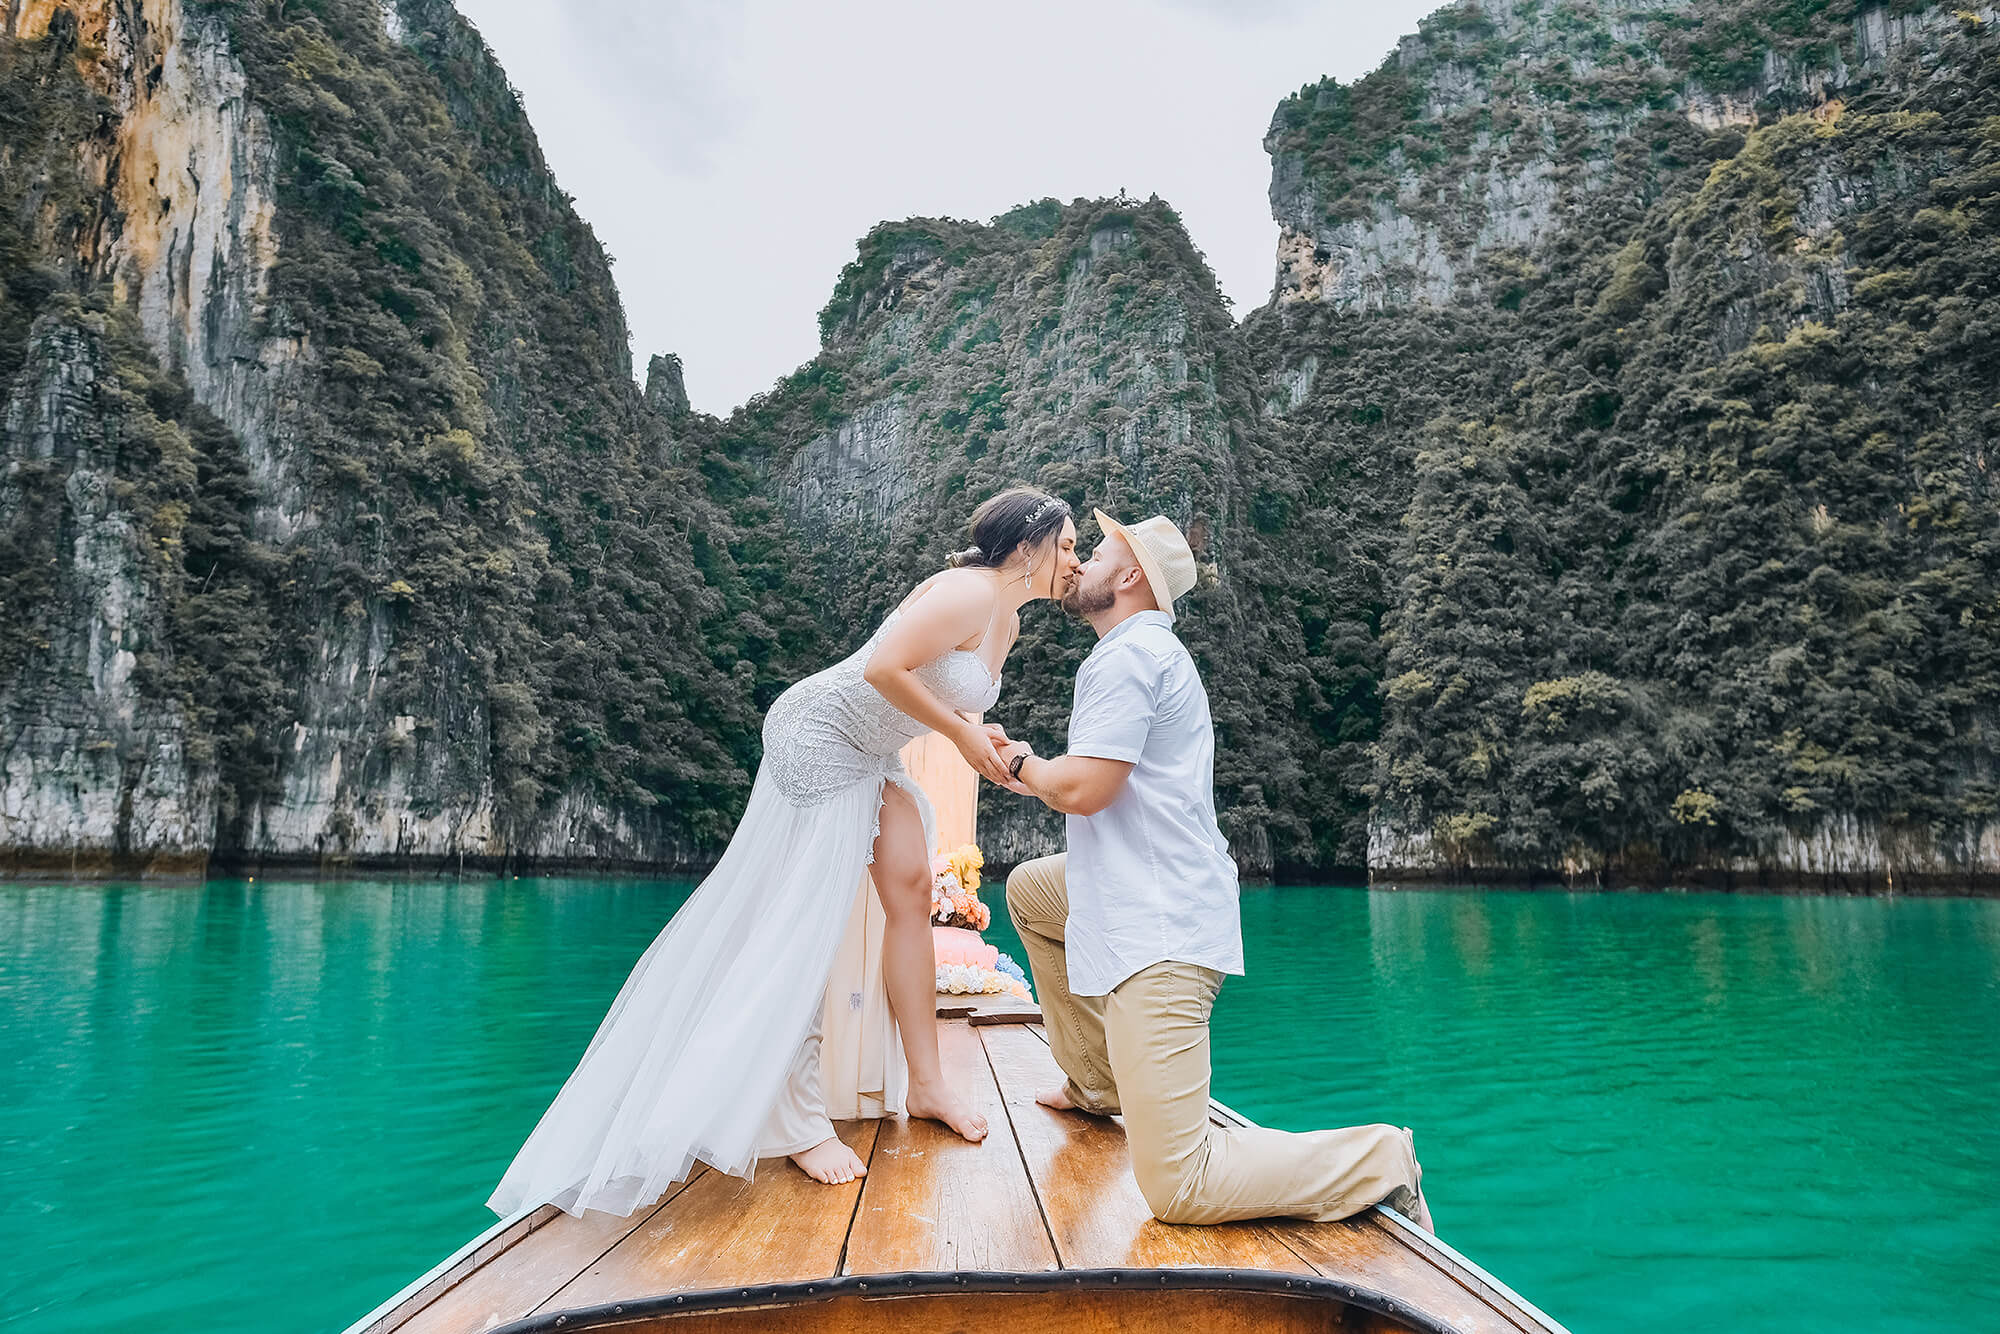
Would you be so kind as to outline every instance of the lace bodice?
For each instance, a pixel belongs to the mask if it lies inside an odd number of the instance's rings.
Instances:
[[[890,778],[906,782],[898,753],[906,743],[929,730],[927,726],[899,710],[863,678],[863,672],[881,638],[900,613],[894,611],[858,650],[842,661],[790,687],[774,703],[764,722],[764,766],[790,801],[801,806],[819,803],[863,780]],[[971,651],[951,649],[916,670],[917,677],[951,708],[968,713],[982,713],[995,703],[1001,683],[990,677],[982,659]]]

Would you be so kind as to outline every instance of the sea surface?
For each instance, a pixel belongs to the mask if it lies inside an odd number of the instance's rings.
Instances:
[[[1244,893],[1248,976],[1226,984],[1215,1015],[1216,1096],[1252,1118],[1287,1129],[1383,1120],[1413,1126],[1441,1235],[1576,1332],[1937,1331],[2000,1326],[2000,901],[1281,888]],[[692,888],[686,881],[472,879],[323,883],[215,881],[195,888],[0,884],[0,1329],[300,1334],[340,1330],[492,1221],[481,1202],[569,1070],[632,962]],[[991,938],[1021,957],[998,903]]]

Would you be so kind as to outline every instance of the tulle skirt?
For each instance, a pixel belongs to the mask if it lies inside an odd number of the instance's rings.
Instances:
[[[895,782],[914,797],[924,818],[927,852],[935,819],[921,789],[892,761],[893,771],[808,806],[794,805],[761,766],[743,817],[719,863],[639,959],[577,1066],[507,1171],[487,1205],[503,1217],[548,1202],[577,1215],[590,1208],[622,1216],[653,1200],[702,1162],[731,1175],[751,1176],[772,1111],[801,1074],[801,1049],[812,1051],[831,971],[856,913],[856,899],[878,829],[884,782]]]

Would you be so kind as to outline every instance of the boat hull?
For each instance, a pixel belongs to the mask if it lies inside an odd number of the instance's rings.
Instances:
[[[1067,1270],[1026,1274],[976,1273],[912,1273],[672,1294],[587,1308],[551,1311],[502,1326],[494,1334],[572,1334],[577,1331],[670,1332],[674,1334],[743,1334],[777,1328],[807,1334],[921,1334],[958,1329],[1004,1329],[1010,1334],[1124,1334],[1178,1327],[1220,1334],[1450,1334],[1450,1330],[1384,1292],[1300,1275],[1192,1269]]]

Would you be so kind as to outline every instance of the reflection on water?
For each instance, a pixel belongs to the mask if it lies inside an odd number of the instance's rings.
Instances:
[[[208,885],[201,888],[0,887],[0,1169],[0,1186],[15,1222],[0,1288],[0,1326],[19,1320],[52,1330],[320,1331],[340,1328],[490,1221],[481,1201],[571,1064],[634,958],[686,894],[686,884],[565,881]]]
[[[1444,1235],[1581,1333],[1699,1328],[1929,1330],[1978,1325],[1999,1299],[2000,903],[1288,889],[1245,893],[1249,975],[1225,986],[1216,1014],[1216,1095],[1253,1117],[1288,1128],[1383,1120],[1414,1126]],[[631,963],[687,893],[686,883],[553,880],[328,884],[214,882],[198,889],[0,886],[0,1184],[15,1222],[0,1285],[0,1323],[46,1330],[320,1331],[340,1328],[486,1224],[481,1201],[568,1071]],[[1003,918],[989,935],[1020,958]]]

